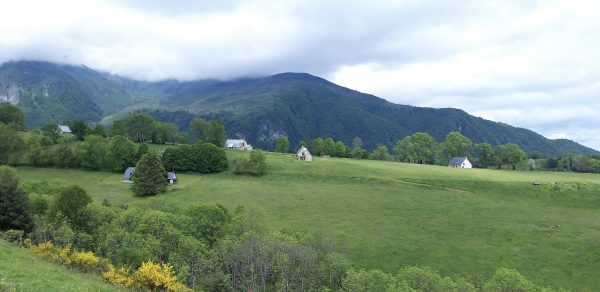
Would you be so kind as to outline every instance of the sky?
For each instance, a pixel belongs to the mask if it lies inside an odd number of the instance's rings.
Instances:
[[[476,116],[534,130],[549,138],[568,138],[600,151],[600,32],[600,1],[533,1],[521,0],[489,1],[400,0],[392,1],[310,1],[306,0],[266,1],[198,1],[120,0],[41,1],[20,0],[3,2],[0,23],[0,62],[15,60],[39,60],[85,66],[136,79],[153,81],[165,79],[191,80],[209,78],[226,80],[235,78],[264,76],[284,72],[305,72],[325,78],[340,85],[382,97],[391,102],[419,106],[460,108]]]

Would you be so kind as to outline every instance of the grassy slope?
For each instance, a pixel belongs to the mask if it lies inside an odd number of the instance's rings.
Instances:
[[[116,287],[111,286],[95,275],[79,273],[56,264],[47,262],[26,250],[19,249],[4,241],[0,240],[0,281],[3,281],[4,287],[0,286],[0,291],[4,291],[3,289],[10,291],[122,291]]]
[[[516,268],[538,284],[567,287],[577,290],[587,287],[600,291],[600,281],[595,273],[600,269],[600,176],[591,174],[535,172],[518,172],[472,169],[460,170],[443,167],[342,159],[317,159],[311,163],[296,161],[290,156],[270,154],[268,160],[272,171],[270,175],[260,178],[236,176],[229,172],[207,175],[178,173],[180,183],[166,196],[144,199],[134,198],[126,184],[119,183],[121,174],[67,170],[18,168],[24,180],[64,180],[83,186],[99,201],[106,198],[113,204],[146,205],[169,203],[185,206],[193,202],[217,202],[231,208],[243,205],[263,213],[269,228],[343,234],[347,240],[353,260],[358,267],[376,267],[392,273],[409,264],[428,265],[447,275],[460,276],[488,276],[499,267]],[[584,184],[580,190],[555,191],[543,186],[534,186],[531,182],[579,182]],[[230,158],[243,154],[229,151]]]

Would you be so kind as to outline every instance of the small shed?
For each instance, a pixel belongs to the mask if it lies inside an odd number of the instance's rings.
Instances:
[[[235,150],[252,151],[253,149],[254,148],[243,139],[227,139],[225,143],[226,148],[229,149]]]
[[[170,172],[168,172],[167,179],[168,183],[171,184],[176,184],[177,182],[177,177],[174,171]]]
[[[307,161],[312,161],[312,156],[306,147],[302,146],[298,151],[297,154],[297,158],[298,160]]]
[[[72,134],[72,132],[69,126],[65,125],[58,125],[58,133],[62,135],[67,134]]]
[[[124,181],[131,181],[131,178],[133,174],[134,173],[136,168],[134,167],[128,167],[125,171],[123,178]]]
[[[467,157],[453,157],[450,161],[448,166],[454,168],[472,168],[472,164],[471,163],[468,159]]]

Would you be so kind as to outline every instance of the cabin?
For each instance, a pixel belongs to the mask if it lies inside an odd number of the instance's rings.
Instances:
[[[312,156],[306,147],[302,146],[298,151],[296,156],[298,160],[307,161],[312,161]]]
[[[57,130],[60,135],[71,134],[72,134],[72,132],[69,126],[65,125],[58,125]]]
[[[469,161],[467,157],[453,157],[450,161],[448,166],[452,168],[472,168],[472,165],[470,161]]]
[[[167,182],[170,184],[176,184],[177,182],[177,177],[174,171],[170,172],[168,172],[167,178]]]
[[[249,144],[243,139],[227,139],[225,143],[225,147],[228,149],[234,150],[251,151],[253,150],[253,147]]]
[[[135,167],[128,167],[125,171],[123,178],[123,181],[129,181],[130,183],[133,174],[135,171]]]

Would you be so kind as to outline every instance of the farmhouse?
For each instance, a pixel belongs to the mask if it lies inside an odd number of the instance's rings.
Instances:
[[[136,169],[135,167],[128,167],[125,171],[123,178],[123,181],[131,182],[131,180],[132,176]],[[177,182],[177,177],[174,171],[172,172],[168,172],[167,177],[167,182],[170,184],[176,184]]]
[[[254,148],[243,139],[227,139],[225,143],[225,145],[228,149],[237,150],[248,151],[252,151],[253,149]]]
[[[65,125],[58,125],[58,126],[57,130],[60,135],[68,134],[72,134],[72,132],[69,126]]]
[[[303,146],[298,150],[297,155],[297,159],[299,160],[308,161],[312,161],[312,156],[306,147]]]
[[[450,161],[448,166],[454,168],[472,168],[472,164],[471,163],[468,159],[467,157],[453,157]]]

